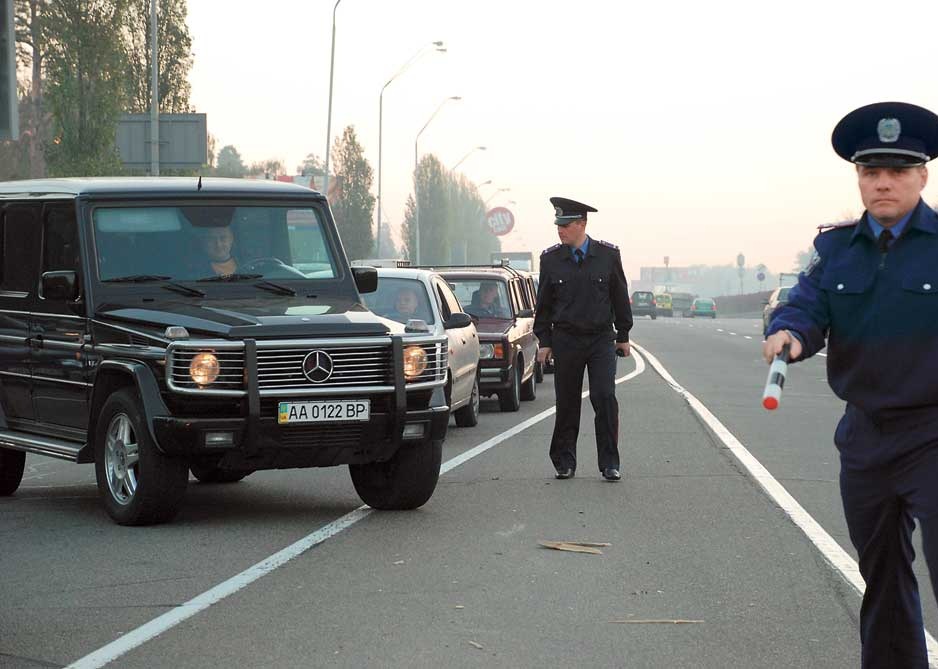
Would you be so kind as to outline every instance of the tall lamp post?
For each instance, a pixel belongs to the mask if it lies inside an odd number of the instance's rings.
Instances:
[[[325,172],[323,182],[323,193],[328,198],[329,167],[331,135],[331,128],[333,89],[334,59],[335,49],[336,15],[337,8],[342,0],[336,0],[333,11],[332,34],[329,86],[327,121],[327,133],[325,153]]]
[[[495,192],[494,192],[485,200],[484,205],[487,205],[489,201],[491,201],[494,197],[500,193],[510,191],[511,189],[510,187],[498,188]]]
[[[415,138],[415,147],[414,151],[415,161],[414,177],[415,203],[415,246],[416,264],[420,266],[420,234],[419,217],[420,211],[418,185],[419,184],[418,171],[419,164],[418,143],[421,135],[446,104],[451,101],[458,101],[462,99],[460,96],[451,96],[443,100],[417,134]]]
[[[478,151],[485,151],[487,147],[485,146],[477,146],[472,149],[468,152],[454,165],[450,169],[451,172],[455,172],[456,168],[461,164],[475,152]]]
[[[379,97],[379,134],[378,179],[376,205],[377,228],[376,233],[376,249],[380,257],[381,224],[382,162],[383,134],[383,95],[387,86],[403,73],[431,48],[437,52],[446,53],[442,41],[434,41],[418,50],[382,87]]]

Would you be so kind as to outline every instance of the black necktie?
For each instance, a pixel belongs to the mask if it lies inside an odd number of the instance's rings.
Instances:
[[[888,229],[884,229],[880,234],[878,240],[878,247],[881,253],[886,253],[888,250],[890,244],[894,238],[893,233]]]
[[[575,251],[575,258],[578,265],[582,263],[583,259],[583,253],[582,249],[578,248]]]

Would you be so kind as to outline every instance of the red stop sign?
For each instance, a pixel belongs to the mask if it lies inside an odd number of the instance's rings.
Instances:
[[[514,217],[511,211],[504,207],[496,207],[487,212],[486,217],[486,223],[490,231],[497,236],[502,236],[508,234],[514,228]]]

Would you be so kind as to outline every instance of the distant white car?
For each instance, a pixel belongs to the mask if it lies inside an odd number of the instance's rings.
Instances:
[[[475,426],[478,421],[480,401],[479,386],[479,366],[480,344],[478,334],[470,316],[466,314],[447,282],[436,272],[422,269],[378,267],[378,291],[361,295],[366,306],[377,315],[406,325],[411,320],[418,319],[426,323],[430,333],[447,336],[449,346],[448,376],[445,388],[448,402],[457,425],[463,427]]]

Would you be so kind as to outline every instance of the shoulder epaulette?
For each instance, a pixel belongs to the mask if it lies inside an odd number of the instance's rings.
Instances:
[[[819,233],[830,232],[828,231],[844,228],[850,228],[856,226],[859,222],[859,220],[854,220],[852,221],[846,221],[838,223],[824,224],[818,226]]]
[[[560,243],[558,243],[542,251],[541,255],[544,255],[553,251],[564,245]]]
[[[613,249],[618,250],[618,246],[615,245],[609,242],[602,240],[596,239],[595,241],[599,244]]]

